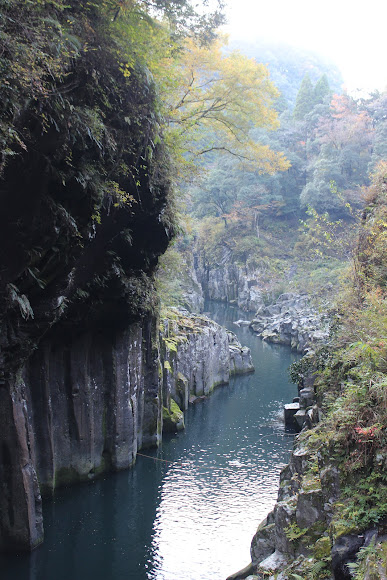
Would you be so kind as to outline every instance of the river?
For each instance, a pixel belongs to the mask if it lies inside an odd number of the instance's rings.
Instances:
[[[186,415],[186,430],[164,439],[161,449],[143,452],[150,457],[139,456],[134,469],[105,477],[89,483],[58,491],[53,499],[44,504],[45,543],[30,555],[17,555],[0,559],[0,580],[221,580],[248,564],[250,541],[258,525],[275,503],[280,469],[287,462],[292,443],[292,436],[284,431],[282,420],[282,405],[296,395],[296,387],[288,382],[287,367],[300,356],[285,347],[266,344],[250,333],[249,328],[237,328],[232,322],[247,315],[222,304],[210,303],[207,307],[212,318],[235,332],[243,344],[251,347],[256,373],[232,378],[229,385],[220,387],[206,400],[191,406]]]

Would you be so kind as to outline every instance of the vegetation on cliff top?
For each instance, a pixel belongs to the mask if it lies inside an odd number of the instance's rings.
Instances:
[[[65,292],[64,308],[73,300],[76,310],[82,309],[92,294],[94,302],[103,303],[102,294],[125,295],[126,302],[141,305],[140,294],[145,292],[147,309],[153,305],[152,288],[144,283],[143,273],[150,273],[174,232],[176,221],[172,192],[178,180],[200,164],[199,160],[206,153],[223,150],[263,171],[285,170],[288,164],[281,152],[250,138],[250,127],[276,128],[277,115],[272,106],[277,93],[264,66],[235,52],[225,53],[219,40],[215,40],[214,30],[222,21],[221,0],[213,11],[199,12],[189,0],[171,2],[100,0],[87,2],[0,0],[1,87],[0,122],[0,170],[3,180],[2,199],[12,196],[15,201],[0,235],[6,263],[7,303],[19,304],[19,315],[32,319],[34,296],[56,281],[58,272],[70,272],[77,258],[86,247],[96,246],[87,271],[74,276],[71,292]],[[14,238],[22,239],[20,255],[13,267],[7,247],[15,247]],[[47,233],[48,252],[40,240],[43,220],[46,225],[57,222],[53,230]],[[145,232],[151,216],[160,218],[154,227],[152,239]],[[109,237],[102,254],[93,239]],[[27,215],[32,217],[26,231],[21,235]],[[135,247],[145,246],[138,255]]]
[[[380,534],[384,533],[387,515],[387,384],[386,380],[387,366],[387,255],[385,246],[387,230],[387,170],[385,161],[379,165],[373,176],[372,184],[367,192],[366,204],[360,229],[359,240],[352,258],[352,266],[337,302],[337,326],[329,347],[294,365],[293,373],[304,375],[314,369],[317,396],[324,414],[324,420],[313,429],[301,435],[302,443],[307,446],[311,455],[310,469],[314,461],[316,479],[327,468],[337,468],[340,475],[340,493],[332,507],[329,529],[322,530],[321,535],[328,535],[332,544],[342,535],[350,533],[362,533],[371,528],[378,529]],[[358,561],[351,566],[355,578],[361,579],[372,573],[379,579],[380,566],[385,567],[385,546],[371,545],[359,553]],[[328,576],[330,559],[326,556],[325,563]]]

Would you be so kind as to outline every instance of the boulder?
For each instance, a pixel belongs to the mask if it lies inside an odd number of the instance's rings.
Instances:
[[[163,407],[163,432],[166,433],[176,432],[184,429],[185,426],[184,421],[184,415],[183,413],[175,401],[172,399],[170,402],[170,408]]]
[[[270,573],[274,573],[281,570],[287,563],[287,558],[281,553],[276,551],[269,556],[259,564],[258,571],[259,572],[266,575],[266,576]]]
[[[313,405],[315,401],[315,395],[313,387],[306,387],[308,388],[304,388],[299,391],[300,403],[300,407],[301,407],[305,409],[309,407],[314,406]]]
[[[280,296],[274,304],[261,307],[250,324],[251,329],[265,340],[271,342],[289,345],[294,349],[300,352],[305,352],[313,346],[319,343],[323,343],[327,339],[329,331],[329,325],[322,315],[310,307],[308,303],[308,297],[305,295],[298,295],[294,293],[285,293]]]
[[[257,531],[252,539],[250,551],[252,562],[255,566],[275,551],[275,523],[274,512],[270,512],[266,518],[261,523],[258,527]]]
[[[294,429],[296,425],[294,417],[295,417],[296,413],[300,410],[300,406],[299,402],[292,402],[294,403],[289,403],[284,405],[284,416],[285,426]]]
[[[324,520],[325,515],[324,512],[324,503],[321,489],[315,489],[317,490],[302,491],[298,494],[296,510],[296,517],[297,523],[300,528],[309,528],[318,521]]]

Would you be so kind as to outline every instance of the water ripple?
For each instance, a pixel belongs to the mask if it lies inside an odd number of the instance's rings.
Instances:
[[[292,355],[285,349],[273,348],[244,333],[242,341],[250,340],[258,372],[253,375],[234,379],[226,395],[224,391],[218,391],[200,407],[193,408],[193,415],[200,415],[199,422],[189,436],[192,443],[181,447],[181,455],[175,458],[176,464],[169,467],[164,475],[160,501],[154,522],[151,549],[151,567],[148,573],[148,580],[222,580],[248,563],[250,543],[258,525],[275,504],[280,470],[287,460],[292,440],[285,434],[282,419],[282,404],[293,396],[287,381],[286,369]],[[177,437],[174,454],[179,447]],[[188,424],[192,420],[188,414]]]

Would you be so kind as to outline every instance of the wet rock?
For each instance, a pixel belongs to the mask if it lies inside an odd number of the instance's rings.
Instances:
[[[184,419],[184,415],[183,413],[175,401],[172,399],[170,402],[170,408],[163,407],[163,432],[168,433],[173,433],[185,429]]]
[[[252,563],[256,566],[263,560],[275,551],[275,521],[274,512],[270,512],[266,518],[261,523],[258,527],[257,531],[252,540],[250,551]]]

